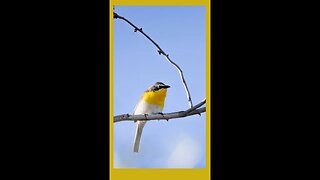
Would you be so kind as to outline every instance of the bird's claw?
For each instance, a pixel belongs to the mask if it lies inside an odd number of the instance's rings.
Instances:
[[[161,115],[164,117],[164,114],[161,112],[157,113]],[[169,120],[170,119],[166,119],[167,123]],[[158,121],[159,121],[159,120],[158,119]]]

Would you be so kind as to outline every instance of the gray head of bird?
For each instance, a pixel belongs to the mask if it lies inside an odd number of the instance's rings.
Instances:
[[[170,86],[165,84],[161,82],[156,82],[155,84],[148,88],[148,91],[157,91],[157,90],[170,88]]]

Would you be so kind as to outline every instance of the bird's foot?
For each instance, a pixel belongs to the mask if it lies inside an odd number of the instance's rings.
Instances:
[[[164,114],[161,112],[157,113],[161,115],[164,117]],[[169,120],[170,119],[166,119],[168,123]],[[159,119],[158,120],[159,122]]]

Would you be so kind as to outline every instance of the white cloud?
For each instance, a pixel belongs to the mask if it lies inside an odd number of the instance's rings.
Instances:
[[[123,168],[124,166],[121,159],[116,151],[114,151],[114,159],[113,157],[114,163],[113,161],[114,165],[114,168]]]
[[[186,136],[182,136],[172,151],[172,152],[167,162],[167,168],[192,168],[196,166],[196,165],[200,160],[200,144],[196,141],[185,135]]]

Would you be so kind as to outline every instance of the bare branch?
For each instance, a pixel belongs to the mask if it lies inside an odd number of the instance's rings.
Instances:
[[[165,55],[165,56],[169,62],[175,66],[179,72],[181,80],[184,86],[187,96],[187,97],[189,104],[190,108],[193,107],[193,106],[189,90],[187,86],[186,82],[184,78],[183,73],[180,67],[169,58],[169,55]]]
[[[114,117],[114,123],[124,121],[133,121],[142,120],[146,121],[155,120],[165,120],[181,118],[188,116],[190,116],[201,113],[206,112],[206,107],[202,107],[202,108],[197,109],[187,114],[183,111],[175,112],[171,113],[155,114],[151,114],[131,115],[127,114],[119,115]]]
[[[133,115],[125,114],[114,116],[114,123],[122,121],[129,121],[146,120],[144,121],[153,120],[166,120],[180,118],[197,114],[202,114],[200,113],[206,112],[206,107],[200,108],[206,101],[206,99],[205,99],[195,106],[184,111],[181,111],[169,113],[150,114]]]
[[[121,19],[125,21],[133,27],[134,27],[134,32],[140,31],[139,32],[141,33],[148,39],[158,48],[158,52],[161,56],[162,53],[166,58],[168,62],[175,66],[178,71],[182,82],[185,90],[186,92],[187,97],[190,108],[194,106],[193,105],[190,93],[185,80],[184,77],[183,73],[180,67],[174,62],[170,59],[168,54],[165,53],[155,41],[150,38],[147,34],[143,32],[142,28],[139,28],[132,23],[130,21],[114,12],[113,14],[115,19]]]

